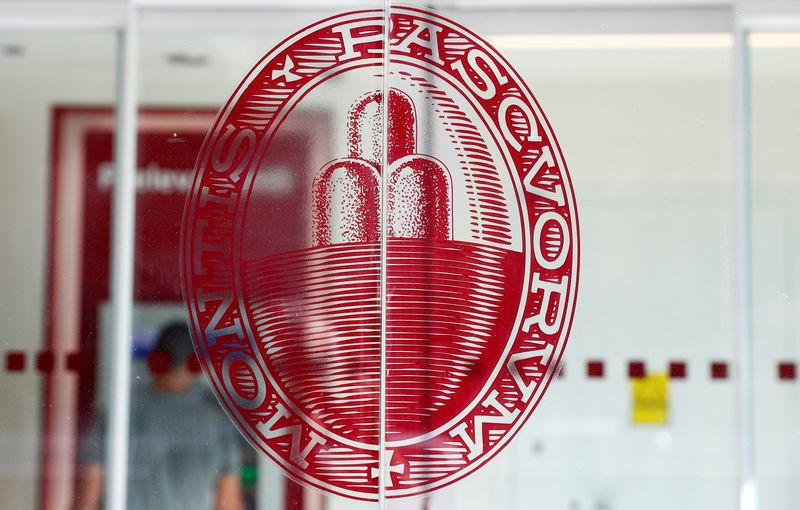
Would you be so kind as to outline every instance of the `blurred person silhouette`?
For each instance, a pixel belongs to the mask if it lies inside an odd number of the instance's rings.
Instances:
[[[187,363],[194,354],[189,329],[185,323],[170,323],[161,330],[148,362],[153,378],[150,386],[132,390],[130,413],[128,487],[127,510],[243,510],[243,499],[240,479],[241,451],[236,431],[220,407],[200,384],[196,384],[196,374]],[[103,494],[105,435],[105,420],[97,419],[89,432],[81,439],[78,453],[80,466],[73,510],[98,510],[101,506]]]

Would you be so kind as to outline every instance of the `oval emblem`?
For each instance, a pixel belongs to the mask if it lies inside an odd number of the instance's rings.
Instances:
[[[555,373],[567,340],[576,296],[579,253],[577,216],[570,180],[556,139],[534,96],[509,64],[487,43],[468,30],[434,13],[400,6],[391,10],[388,73],[384,56],[384,11],[358,11],[324,19],[283,41],[256,65],[221,111],[199,155],[184,218],[182,252],[184,294],[201,363],[221,403],[242,433],[296,481],[342,496],[375,501],[380,483],[386,498],[412,496],[446,486],[482,466],[509,442],[537,405]]]

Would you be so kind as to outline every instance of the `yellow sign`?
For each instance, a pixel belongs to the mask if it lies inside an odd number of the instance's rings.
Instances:
[[[668,423],[669,399],[669,378],[667,374],[657,373],[638,378],[632,379],[631,383],[632,397],[632,420],[634,424],[664,424]]]

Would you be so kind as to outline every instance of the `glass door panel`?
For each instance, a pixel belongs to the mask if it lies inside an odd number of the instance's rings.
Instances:
[[[800,100],[795,92],[800,84],[800,32],[786,33],[755,32],[749,35],[749,48],[751,56],[752,204],[753,239],[752,252],[753,282],[755,402],[756,444],[756,471],[758,479],[760,505],[764,508],[793,508],[800,501],[797,486],[798,473],[796,384],[798,355],[798,266],[797,251],[800,234],[798,219],[798,197],[800,186],[796,170],[800,155],[797,120],[800,109]]]
[[[181,457],[182,469],[199,472],[187,485],[224,499],[223,486],[233,498],[243,497],[247,508],[325,509],[375,507],[352,498],[377,499],[380,356],[380,248],[376,159],[381,147],[382,114],[373,96],[381,89],[382,13],[360,5],[329,12],[282,10],[255,11],[252,16],[269,22],[261,29],[241,15],[238,19],[253,30],[149,30],[140,35],[138,168],[141,184],[137,196],[134,350],[132,425],[142,423],[141,431],[132,429],[131,452],[155,416],[172,430],[160,438],[194,450]],[[186,327],[187,316],[199,357],[184,368],[196,374],[203,369],[188,400],[169,390],[172,368],[153,365],[165,350],[164,325]],[[217,471],[211,476],[191,467],[206,463]],[[145,14],[149,25],[158,26],[157,12]],[[129,492],[142,483],[130,475]],[[162,451],[144,448],[148,458]],[[187,424],[183,415],[200,417]],[[205,437],[213,447],[201,448]]]
[[[732,185],[730,167],[730,37],[726,34],[660,34],[586,33],[585,27],[559,27],[566,35],[543,35],[532,30],[537,12],[518,8],[499,12],[452,8],[440,2],[418,2],[409,7],[394,6],[389,75],[389,155],[388,362],[403,372],[388,377],[387,444],[396,446],[387,469],[390,496],[444,486],[430,494],[390,500],[391,509],[552,508],[704,508],[737,505],[736,416],[732,295]],[[569,264],[580,249],[580,291],[564,358],[559,358],[571,314],[570,285],[577,283],[577,268]],[[392,401],[392,379],[404,381],[397,401]],[[413,330],[391,331],[409,325],[409,312],[420,321]],[[402,431],[412,423],[423,435],[414,438]],[[414,398],[413,387],[424,388],[412,405],[401,400]],[[576,229],[570,185],[581,223]],[[478,260],[476,268],[457,264]],[[393,423],[391,413],[407,421]]]
[[[112,116],[96,117],[99,107],[107,111],[114,105],[117,56],[116,33],[81,29],[69,32],[13,31],[0,33],[0,88],[5,92],[0,100],[0,175],[3,247],[0,251],[0,322],[2,326],[0,388],[0,505],[4,508],[38,508],[50,510],[68,508],[80,498],[76,486],[83,477],[79,467],[80,438],[89,425],[94,408],[91,404],[96,371],[103,367],[91,348],[96,334],[85,319],[96,311],[86,303],[107,292],[106,282],[96,278],[89,268],[106,265],[108,244],[95,245],[84,226],[94,217],[109,215],[110,203],[93,201],[90,197],[109,192],[111,182],[87,173],[98,145],[87,133],[96,128],[114,133]],[[109,153],[104,160],[110,164],[114,157]]]

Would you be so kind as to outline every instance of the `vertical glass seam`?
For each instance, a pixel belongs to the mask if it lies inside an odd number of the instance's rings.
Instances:
[[[734,36],[734,133],[733,137],[734,149],[735,252],[735,276],[736,347],[738,371],[737,379],[739,478],[739,510],[756,510],[758,506],[755,467],[754,400],[752,316],[752,231],[751,218],[752,208],[751,195],[750,126],[750,69],[748,39],[749,29],[737,23]]]
[[[379,446],[378,457],[379,467],[377,480],[378,486],[378,510],[385,510],[386,503],[385,499],[386,475],[386,392],[387,368],[386,357],[387,335],[387,252],[388,244],[387,239],[388,199],[388,118],[389,112],[388,89],[388,78],[390,58],[390,0],[383,0],[383,38],[381,107],[382,111],[381,121],[382,133],[381,153],[380,226],[380,353],[379,414]]]
[[[106,508],[110,510],[122,510],[126,508],[127,493],[130,402],[131,344],[133,293],[133,270],[136,193],[137,95],[137,8],[135,2],[128,2],[125,23],[120,33],[115,142],[115,184],[113,197],[111,303],[113,320],[112,329],[111,387],[108,414],[108,432],[106,454],[107,486]]]

